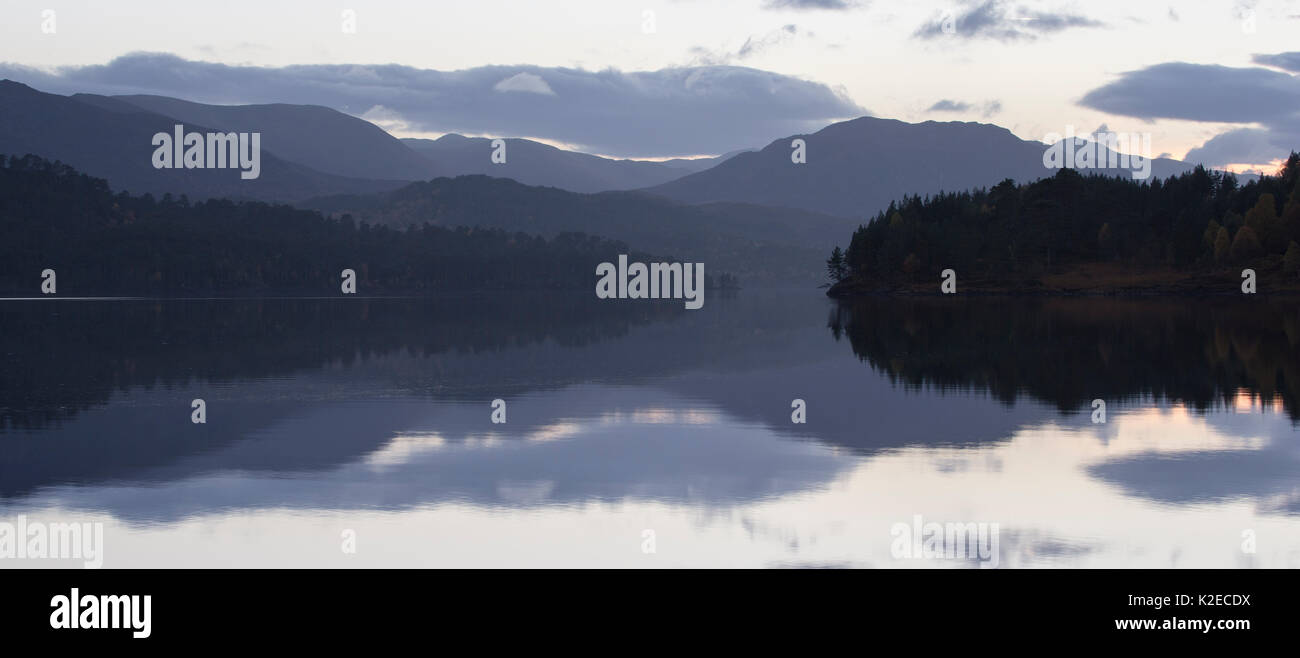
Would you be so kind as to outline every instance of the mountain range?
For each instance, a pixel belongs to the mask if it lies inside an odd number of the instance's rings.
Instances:
[[[185,194],[196,199],[216,197],[290,201],[323,194],[347,191],[357,193],[381,191],[399,186],[405,182],[351,178],[329,174],[283,158],[263,148],[260,177],[244,181],[234,169],[154,169],[152,137],[159,132],[171,133],[177,120],[113,98],[84,96],[77,98],[44,93],[8,80],[0,82],[0,152],[12,155],[35,154],[51,160],[59,160],[89,174],[107,179],[115,190],[157,194]],[[185,123],[186,131],[209,132],[218,127]]]
[[[21,155],[29,153],[63,161],[91,175],[105,178],[117,189],[136,192],[185,194],[194,198],[224,197],[293,202],[328,193],[356,193],[391,190],[404,184],[444,176],[482,174],[578,192],[637,189],[657,185],[712,166],[730,156],[660,161],[619,160],[560,149],[534,140],[506,138],[508,160],[500,165],[491,162],[492,139],[448,134],[436,140],[396,138],[370,122],[326,107],[294,104],[213,105],[160,96],[75,94],[69,97],[41,92],[17,82],[0,80],[0,152]],[[177,122],[196,132],[257,132],[262,134],[263,174],[254,181],[242,181],[228,172],[197,169],[155,170],[150,162],[152,134],[171,131]]]
[[[1056,173],[1043,165],[1044,144],[1020,139],[1006,129],[989,124],[931,121],[915,124],[869,116],[830,125],[815,133],[780,138],[759,151],[741,153],[716,166],[646,190],[687,203],[733,201],[796,208],[845,217],[867,218],[905,195],[922,195],[990,187],[1008,178],[1021,182],[1030,182]],[[1153,159],[1151,175],[1165,177],[1191,170],[1192,166],[1170,159]],[[803,139],[805,163],[793,163],[794,139]],[[1129,176],[1129,169],[1096,169],[1094,173]]]
[[[286,160],[306,166],[326,174],[352,178],[404,181],[429,179],[441,174],[435,165],[374,124],[325,107],[308,105],[271,104],[265,105],[209,105],[160,96],[141,95],[108,97],[78,94],[70,98],[90,103],[134,106],[142,110],[181,121],[188,125],[202,125],[225,131],[263,133],[262,148]]]
[[[347,213],[362,221],[398,227],[424,224],[479,226],[546,236],[576,231],[624,241],[633,247],[686,260],[710,262],[745,279],[804,283],[820,277],[825,252],[847,239],[855,226],[903,196],[990,187],[1007,178],[1027,183],[1056,173],[1043,165],[1044,143],[1023,140],[1001,127],[981,123],[937,122],[912,123],[869,117],[834,123],[815,133],[778,138],[761,149],[710,157],[660,161],[620,160],[566,150],[528,139],[505,138],[505,162],[493,162],[493,139],[449,134],[436,139],[397,138],[366,120],[320,106],[282,104],[212,105],[159,96],[54,95],[6,79],[0,82],[0,154],[35,154],[107,180],[115,191],[290,202],[338,217]],[[257,132],[262,134],[261,176],[243,181],[235,170],[153,168],[153,134],[171,131],[177,123],[194,132]],[[1173,159],[1153,160],[1152,175],[1166,177],[1192,168]],[[795,140],[802,140],[806,162],[795,163],[791,157]],[[1127,168],[1093,172],[1129,176]]]
[[[869,117],[834,123],[812,134],[781,137],[759,150],[733,152],[719,157],[657,161],[614,159],[567,150],[528,139],[505,138],[505,163],[492,162],[492,139],[449,134],[437,139],[396,138],[368,121],[320,106],[282,104],[212,105],[159,96],[58,95],[42,93],[15,81],[0,81],[0,152],[37,155],[62,160],[89,174],[106,178],[116,188],[142,192],[185,194],[198,198],[217,196],[294,202],[321,195],[386,192],[413,181],[478,174],[582,193],[639,189],[686,203],[735,202],[794,208],[851,218],[867,218],[900,197],[991,186],[1006,178],[1026,183],[1054,173],[1042,165],[1043,144],[1020,139],[1006,129],[989,124],[954,122],[913,123]],[[227,172],[152,169],[150,135],[169,130],[177,121],[196,131],[261,132],[265,152],[262,178],[241,182]],[[1192,169],[1190,164],[1158,158],[1152,162],[1152,174],[1163,178]],[[793,164],[791,142],[797,138],[805,141],[806,163]],[[1128,170],[1108,169],[1095,172],[1127,176]]]

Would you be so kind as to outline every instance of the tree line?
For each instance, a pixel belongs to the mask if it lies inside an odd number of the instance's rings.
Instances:
[[[222,199],[192,202],[185,196],[114,193],[105,180],[85,175],[64,164],[32,155],[0,157],[0,295],[38,296],[43,270],[54,269],[60,295],[339,294],[342,269],[355,270],[359,294],[405,293],[416,294],[450,290],[491,290],[590,289],[595,283],[595,267],[624,253],[636,261],[664,260],[629,248],[621,242],[570,231],[551,238],[487,228],[411,225],[401,229],[355,221],[349,214],[334,218],[286,205]],[[736,284],[729,276],[724,283],[710,276],[705,287]]]
[[[836,247],[826,264],[831,281],[883,286],[934,279],[941,270],[951,268],[979,281],[1022,282],[1090,263],[1113,263],[1140,268],[1161,268],[1198,274],[1228,267],[1250,267],[1295,280],[1300,271],[1300,154],[1292,153],[1277,173],[1242,185],[1235,175],[1201,168],[1163,180],[1137,181],[1061,169],[1053,176],[1022,185],[1008,179],[989,189],[908,197],[893,203],[855,231],[846,250]]]

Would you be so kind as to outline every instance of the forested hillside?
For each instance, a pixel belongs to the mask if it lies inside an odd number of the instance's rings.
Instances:
[[[0,295],[39,296],[42,271],[55,270],[59,295],[340,294],[341,271],[355,270],[359,294],[424,293],[448,290],[593,288],[596,265],[628,252],[633,260],[650,260],[652,256],[632,251],[625,244],[578,233],[567,233],[548,238],[496,230],[419,225],[398,229],[355,222],[350,216],[330,220],[314,211],[264,203],[215,200],[193,203],[185,198],[138,196],[112,192],[107,182],[35,156],[0,158]]]
[[[1066,168],[1053,177],[1021,186],[1007,180],[987,190],[905,198],[892,204],[854,232],[847,251],[836,250],[828,263],[832,279],[839,281],[831,294],[937,285],[941,271],[952,268],[960,279],[979,287],[1001,290],[1220,289],[1219,279],[1239,277],[1242,268],[1255,268],[1262,280],[1294,287],[1300,270],[1300,154],[1293,153],[1277,174],[1241,186],[1235,176],[1199,169],[1179,176],[1142,182],[1115,177],[1087,176]]]

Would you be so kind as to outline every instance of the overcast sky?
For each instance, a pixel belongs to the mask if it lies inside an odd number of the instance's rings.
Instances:
[[[51,92],[154,93],[219,103],[276,102],[317,103],[368,118],[400,135],[474,134],[538,138],[604,154],[631,157],[698,156],[765,144],[787,134],[813,131],[830,122],[864,114],[910,121],[959,120],[996,123],[1029,140],[1073,129],[1152,133],[1153,151],[1220,165],[1264,165],[1300,145],[1300,0],[1216,1],[1091,0],[1084,2],[817,0],[537,0],[411,1],[227,0],[220,2],[7,0],[0,14],[0,74]],[[45,10],[54,10],[54,33],[43,31]],[[346,32],[348,8],[355,12],[355,33]]]

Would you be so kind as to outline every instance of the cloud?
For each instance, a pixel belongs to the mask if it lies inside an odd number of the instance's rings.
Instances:
[[[788,24],[759,38],[749,37],[739,50],[737,54],[740,59],[744,59],[748,57],[762,52],[774,46],[787,42],[800,33],[797,26],[792,24]]]
[[[927,109],[928,112],[967,112],[974,108],[972,104],[944,99],[937,102]]]
[[[522,92],[553,96],[556,94],[543,78],[535,74],[522,72],[502,80],[492,87],[499,92]]]
[[[842,92],[820,83],[740,66],[698,66],[631,72],[608,69],[600,71],[530,66],[488,66],[456,71],[441,71],[398,65],[297,65],[281,67],[240,66],[186,60],[173,55],[138,53],[113,59],[109,64],[64,67],[48,72],[13,64],[0,64],[0,78],[11,78],[51,93],[157,94],[210,103],[288,103],[321,105],[359,116],[376,108],[389,125],[403,125],[413,132],[536,137],[571,144],[592,152],[627,157],[657,157],[718,153],[765,144],[780,136],[810,132],[832,121],[868,114]]]
[[[975,3],[968,3],[969,8],[960,14],[945,13],[924,24],[914,32],[913,37],[925,40],[932,40],[951,36],[965,40],[986,39],[1005,42],[1032,41],[1045,34],[1060,32],[1071,28],[1104,26],[1101,22],[1076,14],[1033,10],[1018,6],[1013,8],[1003,0],[983,0]]]
[[[1154,66],[1122,74],[1119,79],[1087,93],[1080,101],[1080,105],[1108,113],[1150,120],[1171,119],[1201,122],[1239,124],[1243,126],[1213,137],[1200,147],[1192,149],[1184,159],[1212,166],[1246,163],[1257,164],[1273,161],[1300,147],[1300,77],[1264,68],[1242,68],[1174,62]]]
[[[1270,55],[1260,54],[1253,55],[1252,61],[1255,63],[1296,73],[1300,73],[1300,52],[1289,52]]]
[[[1300,78],[1262,68],[1238,68],[1176,62],[1157,65],[1122,74],[1119,79],[1087,93],[1079,103],[1083,106],[1110,113],[1147,119],[1164,118],[1223,123],[1272,123],[1292,117],[1300,106]]]
[[[814,34],[793,24],[788,24],[760,36],[751,36],[734,52],[715,51],[702,47],[695,47],[690,50],[695,65],[721,65],[742,61],[787,44],[797,38],[812,38]]]
[[[1266,129],[1243,128],[1229,131],[1214,137],[1201,146],[1190,150],[1184,160],[1191,162],[1202,163],[1212,166],[1224,166],[1230,164],[1259,164],[1268,163],[1286,155],[1288,148],[1300,150],[1300,143],[1293,144],[1290,148],[1276,140],[1276,136]]]
[[[947,99],[942,99],[928,108],[926,112],[942,112],[965,113],[978,112],[982,117],[987,118],[1001,112],[1002,108],[1000,101],[994,100],[988,101],[981,104],[975,104]]]
[[[859,0],[764,0],[761,8],[776,10],[780,9],[801,10],[847,10],[863,7],[866,3]]]

